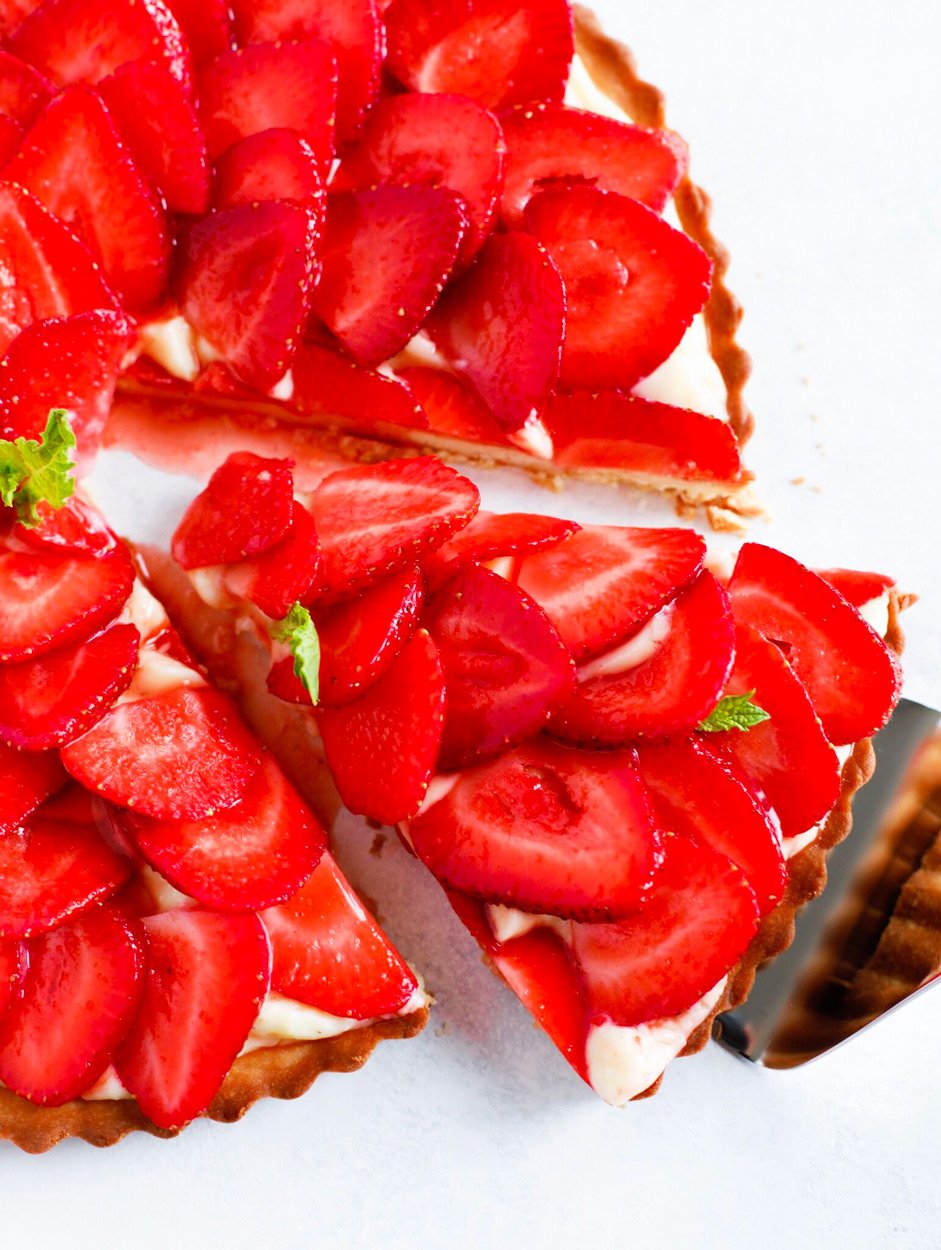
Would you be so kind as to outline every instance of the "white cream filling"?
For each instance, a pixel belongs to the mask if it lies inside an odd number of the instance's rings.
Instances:
[[[133,624],[137,628],[143,644],[169,626],[169,619],[163,606],[147,589],[139,579],[135,580],[133,589],[118,619],[119,623]]]
[[[158,696],[181,687],[196,688],[207,686],[206,680],[199,672],[170,656],[146,646],[139,651],[138,665],[130,686],[116,701],[115,706]]]
[[[670,633],[675,608],[671,603],[657,613],[633,636],[623,643],[578,668],[576,677],[580,683],[599,677],[616,675],[637,667],[653,658],[663,645]]]
[[[201,360],[196,348],[196,339],[190,324],[180,313],[171,316],[143,323],[140,329],[140,351],[152,359],[173,376],[189,382],[195,381],[201,370]]]

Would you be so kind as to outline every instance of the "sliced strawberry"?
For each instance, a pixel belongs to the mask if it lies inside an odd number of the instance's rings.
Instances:
[[[490,237],[471,268],[441,299],[427,327],[439,350],[467,377],[499,424],[508,431],[518,431],[544,404],[558,376],[565,312],[565,297],[557,268],[534,239],[518,231]]]
[[[425,630],[419,630],[380,680],[358,700],[338,709],[323,709],[317,714],[328,766],[341,797],[350,810],[390,825],[414,815],[423,800],[439,753],[443,721],[445,692],[441,667],[434,644]]]
[[[370,190],[344,193],[330,198],[322,250],[323,274],[311,300],[312,312],[330,328],[346,350],[361,364],[377,365],[400,350],[419,329],[451,274],[468,221],[462,202],[453,193],[440,188],[383,186]]]
[[[333,157],[337,74],[335,57],[329,44],[316,38],[294,42],[253,44],[236,51],[226,52],[201,68],[198,75],[200,111],[210,157],[214,159],[233,144],[253,134],[279,127],[300,132],[315,154],[320,170],[326,173]]]
[[[19,999],[0,1025],[0,1080],[14,1092],[40,1106],[58,1106],[81,1095],[99,1080],[125,1035],[140,1002],[144,957],[140,941],[126,920],[107,907],[99,907],[29,943],[29,965],[22,982]]]
[[[162,62],[138,61],[125,64],[98,84],[98,89],[122,138],[139,168],[161,193],[173,212],[203,214],[209,209],[209,174],[205,138],[194,106],[183,86]]]
[[[0,163],[4,164],[14,156],[22,142],[25,132],[25,128],[17,122],[5,116],[0,113]]]
[[[42,0],[8,39],[10,50],[60,85],[81,82],[94,84],[128,62],[143,60],[162,60],[174,76],[184,83],[189,82],[190,56],[178,23],[162,0],[110,0],[106,9],[94,0]]]
[[[217,158],[213,171],[212,206],[220,210],[267,200],[288,200],[307,205],[320,221],[323,216],[325,201],[323,177],[317,157],[308,142],[295,130],[276,128],[255,133],[232,145]]]
[[[468,228],[461,247],[461,262],[471,259],[491,231],[497,199],[503,184],[504,141],[500,124],[492,113],[463,95],[403,95],[382,98],[368,119],[357,146],[345,156],[331,183],[331,190],[367,189],[378,185],[446,187],[462,198],[468,213]],[[461,134],[460,144],[455,144],[455,134]]]
[[[142,924],[146,939],[146,970],[141,1008],[115,1059],[115,1067],[124,1085],[133,1093],[142,1111],[160,1128],[177,1129],[207,1109],[252,1028],[270,980],[270,947],[261,921],[253,913],[223,914],[195,909],[182,909],[144,918]]]
[[[539,732],[554,709],[565,704],[575,691],[575,669],[569,653],[551,622],[529,595],[488,569],[471,564],[458,572],[434,598],[424,621],[438,649],[448,697],[439,766],[446,770],[463,767],[478,759],[491,756]]]
[[[493,760],[460,774],[446,795],[411,822],[408,834],[418,857],[447,885],[470,894],[526,910],[596,920],[622,916],[643,904],[659,861],[661,836],[655,825],[648,793],[637,773],[635,753],[626,751],[600,753],[575,750],[538,738]]]
[[[30,659],[70,642],[88,638],[116,615],[129,597],[136,573],[127,548],[121,544],[102,558],[90,559],[49,553],[0,551],[0,662],[7,663]]]
[[[20,149],[3,174],[37,195],[49,210],[75,229],[101,263],[106,276],[131,309],[143,310],[160,300],[167,283],[171,243],[165,211],[120,140],[112,120],[99,95],[89,87],[79,86],[67,88],[46,107],[26,136]]]
[[[33,815],[25,827],[0,830],[0,939],[25,938],[53,928],[113,894],[126,882],[133,869],[132,861],[116,853],[105,844],[94,826],[48,819],[41,811]]]
[[[67,784],[43,805],[42,815],[44,819],[75,825],[99,826],[98,809],[102,802],[66,776]],[[127,854],[122,846],[121,852]]]
[[[483,563],[510,556],[520,557],[553,547],[581,528],[576,522],[536,514],[516,513],[496,514],[480,510],[469,524],[425,559],[425,572],[430,585],[439,586],[468,564]]]
[[[314,277],[313,252],[315,237],[312,218],[305,209],[295,204],[265,202],[213,213],[194,224],[182,241],[176,285],[181,310],[199,335],[250,385],[265,391],[275,385],[289,368],[309,305],[309,290]]]
[[[158,821],[135,815],[125,816],[125,824],[141,855],[180,891],[218,910],[257,910],[283,901],[293,895],[314,869],[327,845],[326,834],[269,754],[249,782],[240,801],[222,812],[198,821]]]
[[[92,639],[69,644],[32,660],[0,667],[0,739],[20,749],[34,751],[62,746],[78,737],[101,719],[130,684],[136,666],[140,637],[134,625],[116,624]]]
[[[317,582],[322,559],[320,541],[313,518],[300,503],[293,504],[292,522],[284,538],[268,550],[244,560],[226,572],[226,585],[233,593],[252,602],[271,618],[278,619],[286,615],[294,603],[307,597]]]
[[[0,831],[16,827],[66,783],[67,776],[55,752],[24,753],[4,744],[0,744]]]
[[[575,696],[552,717],[551,732],[569,741],[609,746],[689,733],[712,711],[720,697],[733,662],[734,629],[727,592],[710,573],[704,572],[664,610],[669,616],[666,635],[654,649],[653,654],[621,672],[616,671],[593,675],[583,671]]]
[[[853,606],[859,609],[872,602],[881,598],[896,585],[895,579],[885,574],[837,568],[815,570],[815,572]]]
[[[39,0],[3,0],[0,4],[0,33],[4,38],[14,31],[24,18],[38,6]]]
[[[107,525],[100,513],[82,500],[79,496],[73,495],[60,507],[54,508],[42,501],[38,506],[39,523],[31,527],[18,522],[12,531],[17,540],[39,551],[58,553],[65,553],[95,557],[103,556],[119,545],[121,541]]]
[[[526,104],[501,115],[507,147],[506,178],[500,205],[501,216],[509,229],[523,228],[523,210],[530,199],[541,190],[585,184],[635,199],[660,214],[688,166],[688,148],[678,135],[663,129],[649,129],[557,104]]]
[[[193,61],[196,66],[234,47],[234,33],[231,14],[227,0],[166,0],[167,8],[172,12],[191,51]]]
[[[55,87],[34,67],[4,51],[0,51],[0,114],[24,127],[29,127],[54,93]]]
[[[0,942],[0,1022],[19,995],[21,983],[27,967],[27,949],[20,943]]]
[[[573,952],[585,986],[593,1024],[609,1020],[628,1027],[676,1016],[692,1006],[711,990],[742,956],[755,933],[758,915],[755,898],[741,871],[722,853],[678,833],[665,841],[666,856],[657,878],[657,887],[642,909],[620,923],[611,925],[577,924],[572,929]]]
[[[434,433],[467,441],[504,447],[512,445],[492,414],[471,386],[459,376],[439,368],[422,366],[411,366],[398,369],[396,376],[400,382],[407,384],[425,414],[425,428],[430,428]]]
[[[428,420],[407,382],[357,365],[337,350],[313,344],[305,344],[299,348],[293,364],[294,390],[291,406],[296,420],[306,416],[346,420],[356,427],[371,430],[390,424],[422,429],[428,429]]]
[[[706,545],[694,531],[676,528],[640,528],[588,525],[549,550],[525,558],[518,582],[545,610],[577,661],[606,650],[630,635],[701,571]]]
[[[899,666],[880,637],[842,596],[817,575],[789,556],[759,544],[746,543],[741,549],[729,586],[736,622],[749,625],[780,646],[808,692],[828,739],[835,744],[852,743],[876,731],[885,723],[899,698],[900,682]]]
[[[560,377],[566,387],[629,389],[663,362],[676,348],[695,315],[702,310],[709,293],[711,262],[703,250],[680,230],[673,228],[649,208],[624,196],[584,186],[542,192],[526,204],[525,225],[543,243],[561,273],[566,293],[566,326]]]
[[[173,558],[185,569],[235,562],[267,550],[284,538],[293,521],[293,461],[261,457],[250,452],[235,452],[213,474],[206,487],[191,503],[175,532],[172,543]]]
[[[311,495],[310,504],[322,545],[323,564],[316,589],[320,597],[340,597],[415,561],[425,550],[439,546],[472,519],[479,507],[479,493],[471,481],[432,456],[406,460],[395,460],[341,470],[326,477]]]
[[[341,874],[331,855],[326,851],[313,875],[287,903],[267,910],[261,916],[272,943],[272,990],[340,1018],[367,1019],[394,1015],[404,1008],[417,988],[416,978],[383,934]]]
[[[201,819],[240,800],[260,763],[258,748],[241,723],[229,699],[214,689],[181,687],[118,706],[83,737],[68,745],[61,754],[67,770],[88,789],[120,806],[163,820]]]
[[[561,100],[573,53],[572,13],[566,0],[418,0],[393,0],[386,14],[389,69],[406,85],[421,93],[452,92],[468,96],[493,109],[531,101]]]
[[[94,309],[116,307],[116,300],[87,249],[65,225],[45,209],[32,194],[9,182],[0,182],[0,268],[5,276],[0,292],[0,351],[6,351],[17,334],[34,321],[69,316]]]

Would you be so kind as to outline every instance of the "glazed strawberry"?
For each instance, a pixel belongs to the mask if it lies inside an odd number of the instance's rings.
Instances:
[[[0,51],[0,114],[23,127],[29,127],[54,93],[55,88],[36,68],[4,51]]]
[[[521,557],[553,547],[581,528],[576,522],[536,514],[514,513],[501,514],[479,511],[469,524],[425,559],[425,572],[430,585],[438,586],[470,563],[485,563],[510,557]]]
[[[469,271],[444,294],[427,327],[439,350],[470,381],[501,427],[510,432],[518,431],[541,409],[558,377],[565,313],[565,297],[557,268],[533,238],[517,231],[491,236]]]
[[[479,507],[479,493],[471,481],[431,456],[355,467],[328,475],[309,499],[323,551],[323,564],[316,589],[320,597],[341,597],[419,558],[425,550],[439,546],[472,519]]]
[[[641,740],[689,734],[712,711],[720,697],[733,662],[734,629],[727,593],[711,574],[704,572],[651,624],[650,656],[631,656],[632,665],[619,672],[615,656],[605,656],[580,671],[576,694],[552,717],[551,732],[569,741],[610,746]]]
[[[301,417],[328,418],[334,424],[338,419],[349,421],[359,428],[383,427],[386,423],[420,429],[428,429],[428,419],[406,381],[358,365],[337,350],[317,344],[304,344],[299,348],[293,364],[294,390],[292,406]]]
[[[633,751],[599,753],[574,750],[540,738],[459,775],[449,790],[409,825],[409,837],[417,855],[441,881],[455,889],[524,910],[597,920],[626,915],[643,903],[659,863],[661,837],[655,825],[647,791],[637,773]]]
[[[525,558],[518,582],[547,613],[577,661],[607,649],[629,636],[700,572],[706,549],[702,539],[691,530],[600,526],[586,526],[551,549]]]
[[[801,834],[825,817],[837,801],[840,791],[840,764],[821,727],[808,694],[780,649],[749,626],[735,625],[735,663],[724,691],[728,695],[749,695],[771,718],[744,731],[733,729],[707,735],[707,745],[730,759],[762,792],[775,810],[785,838]]]
[[[572,929],[573,953],[584,983],[592,1022],[634,1026],[679,1015],[712,990],[746,950],[756,930],[757,910],[754,895],[740,870],[718,851],[678,834],[665,840],[665,859],[658,875],[656,889],[640,912],[615,925],[577,924]]]
[[[695,315],[702,310],[709,292],[711,261],[696,243],[636,200],[588,186],[543,191],[525,206],[525,225],[544,245],[561,273],[566,293],[566,327],[560,378],[565,387],[629,389],[663,362],[677,346]]]
[[[274,386],[289,368],[308,309],[310,286],[314,277],[313,251],[315,243],[314,223],[306,210],[294,204],[265,202],[210,214],[194,224],[181,241],[176,289],[182,312],[199,335],[231,366],[243,381],[264,391]]]
[[[225,209],[267,200],[290,200],[309,206],[320,221],[324,211],[324,195],[323,178],[317,157],[307,140],[293,129],[276,128],[255,133],[232,145],[217,158],[213,170],[212,200],[214,209]]]
[[[226,0],[166,0],[167,8],[172,12],[191,51],[193,61],[196,66],[234,47],[234,35],[231,12]]]
[[[250,452],[235,452],[213,474],[206,487],[189,506],[174,534],[172,548],[174,559],[186,569],[235,562],[267,550],[284,538],[292,524],[294,507],[292,461],[258,456]]]
[[[61,756],[68,771],[87,789],[120,806],[163,820],[199,819],[233,805],[241,798],[260,763],[258,748],[237,717],[229,699],[214,689],[181,687],[116,706],[83,737],[65,747]]]
[[[180,891],[217,910],[256,910],[279,903],[292,896],[316,866],[326,846],[326,835],[270,756],[266,756],[238,802],[223,811],[196,821],[158,821],[130,813],[124,816],[124,825],[141,855]]]
[[[72,495],[58,508],[41,501],[37,508],[39,522],[31,527],[17,522],[12,532],[18,541],[43,552],[64,553],[93,557],[104,556],[121,543],[110,529],[99,512],[88,505],[78,496]]]
[[[425,630],[419,630],[379,681],[358,700],[338,709],[325,708],[317,715],[328,765],[339,793],[350,811],[391,825],[414,815],[422,802],[438,757],[442,731],[445,692],[441,667],[434,644]]]
[[[39,0],[4,0],[0,7],[0,33],[4,38],[12,32],[32,10],[36,8]]]
[[[104,275],[133,310],[145,310],[163,296],[168,276],[171,242],[165,211],[124,147],[101,97],[89,87],[76,86],[67,88],[47,106],[27,134],[22,146],[3,174],[35,194],[49,210],[77,231],[102,264]]]
[[[825,581],[792,558],[760,544],[746,543],[741,549],[729,586],[736,621],[754,628],[784,649],[785,655],[806,688],[828,739],[835,744],[851,743],[867,736],[884,725],[898,699],[900,680],[898,666],[882,640],[847,601]]]
[[[0,946],[0,1022],[18,995],[22,979],[26,971],[27,961],[26,949],[21,943],[3,942]]]
[[[533,195],[544,189],[584,184],[635,199],[660,214],[688,166],[688,148],[678,135],[663,129],[649,129],[557,104],[526,104],[504,113],[501,118],[507,147],[505,184],[500,204],[501,217],[509,229],[523,227],[523,209]]]
[[[236,51],[227,52],[200,68],[197,84],[200,112],[210,158],[214,159],[233,144],[253,134],[279,127],[291,129],[301,134],[315,154],[321,172],[327,172],[334,153],[334,126],[337,76],[336,62],[330,45],[316,38],[293,42],[253,44]]]
[[[0,114],[0,163],[4,164],[15,155],[22,141],[26,129],[15,121]]]
[[[486,568],[470,565],[460,570],[434,598],[424,621],[435,642],[444,675],[447,699],[439,767],[445,770],[464,767],[478,759],[494,755],[540,731],[555,708],[565,704],[575,691],[575,669],[569,653],[551,622],[529,595]]]
[[[885,574],[837,568],[814,570],[820,577],[836,590],[854,607],[860,608],[885,596],[896,584],[894,579]]]
[[[140,1001],[144,959],[141,942],[126,920],[107,907],[98,907],[29,943],[29,962],[17,1001],[0,1024],[0,1078],[5,1086],[40,1106],[58,1106],[80,1096],[100,1078],[126,1033]]]
[[[116,853],[105,844],[94,826],[47,818],[41,809],[32,815],[23,827],[0,829],[0,939],[29,937],[49,930],[113,895],[128,880],[133,868],[132,861]]]
[[[146,969],[140,1011],[115,1057],[115,1069],[147,1117],[161,1128],[179,1128],[207,1108],[248,1036],[268,986],[270,974],[270,945],[259,918],[252,913],[226,914],[200,910],[179,910],[144,918]]]
[[[301,504],[294,502],[291,524],[283,539],[268,549],[243,561],[226,571],[226,584],[229,590],[253,603],[271,618],[283,617],[295,602],[307,597],[317,582],[322,559],[320,541],[313,518]]]
[[[468,221],[462,202],[452,193],[440,188],[384,186],[330,197],[321,254],[323,265],[322,277],[311,298],[312,311],[333,332],[352,357],[362,364],[375,366],[401,349],[421,326],[453,269]]]
[[[382,98],[369,117],[356,147],[346,154],[331,183],[332,190],[366,189],[379,185],[411,186],[418,185],[444,186],[462,198],[468,214],[468,228],[461,247],[461,262],[471,259],[491,231],[497,199],[502,188],[505,145],[500,124],[493,114],[466,96],[440,94],[424,95],[404,94]]]
[[[24,753],[4,744],[0,744],[0,830],[16,827],[64,785],[68,778],[55,753]]]
[[[565,0],[410,0],[393,0],[386,14],[388,45],[388,67],[402,83],[422,93],[449,92],[466,95],[493,109],[531,101],[561,100],[573,52],[572,14]]]
[[[52,553],[0,551],[0,663],[12,663],[36,657],[68,643],[87,638],[116,616],[131,593],[135,572],[128,550],[122,543],[102,558],[90,559]]]
[[[25,662],[0,666],[0,739],[21,750],[40,751],[65,745],[96,724],[130,684],[137,663],[139,635],[134,625],[116,624],[90,640],[72,643]]]
[[[342,1018],[364,1019],[395,1014],[404,1008],[418,986],[414,974],[392,948],[341,875],[331,855],[326,851],[312,876],[288,902],[265,911],[261,917],[272,943],[272,989],[297,1001]]]

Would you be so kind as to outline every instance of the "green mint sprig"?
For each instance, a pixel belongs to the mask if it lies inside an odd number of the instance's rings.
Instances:
[[[68,453],[77,445],[65,409],[51,409],[45,430],[40,441],[18,437],[13,440],[0,440],[0,502],[14,509],[19,522],[33,528],[40,523],[38,504],[46,503],[55,508],[61,508],[74,491],[76,485],[70,471],[75,467]]]
[[[769,719],[770,715],[762,708],[752,701],[756,692],[753,690],[747,694],[727,696],[719,700],[715,708],[697,727],[702,732],[719,732],[733,729],[745,731]]]
[[[312,704],[317,705],[319,697],[320,641],[309,611],[296,601],[285,618],[270,625],[272,639],[287,644],[294,661],[294,672],[310,696]]]

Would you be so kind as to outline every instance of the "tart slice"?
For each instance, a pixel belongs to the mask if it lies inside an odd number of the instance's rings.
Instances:
[[[481,948],[578,1072],[601,1096],[617,1105],[653,1090],[671,1057],[703,1045],[716,1012],[743,1000],[759,963],[789,945],[797,907],[822,889],[824,854],[849,831],[849,799],[872,769],[868,736],[884,723],[898,699],[897,633],[891,583],[872,577],[878,633],[834,585],[787,555],[749,542],[726,571],[691,529],[583,526],[543,516],[501,516],[480,512],[473,484],[432,457],[339,470],[300,498],[286,535],[273,537],[264,516],[242,506],[284,473],[284,463],[232,457],[191,504],[176,533],[172,559],[147,552],[148,566],[174,620],[211,668],[239,692],[250,716],[293,776],[316,780],[312,797],[329,823],[338,799],[323,787],[328,774],[347,809],[397,828],[405,844],[434,875]],[[320,550],[301,578],[287,552],[302,513],[314,523]],[[252,515],[263,552],[232,560],[232,540],[249,547]],[[264,610],[274,580],[282,601],[297,599],[278,621]],[[207,524],[224,511],[227,525]]]
[[[43,1151],[67,1135],[108,1146],[135,1128],[170,1136],[198,1115],[237,1120],[258,1097],[297,1097],[321,1071],[358,1068],[381,1038],[411,1036],[425,1024],[428,1002],[418,980],[359,901],[329,851],[325,830],[274,759],[249,732],[231,698],[212,685],[139,575],[133,553],[72,490],[68,455],[74,440],[63,412],[50,415],[44,440],[0,442],[4,504],[0,518],[0,953],[3,969],[0,1009],[0,1135],[31,1151]]]

